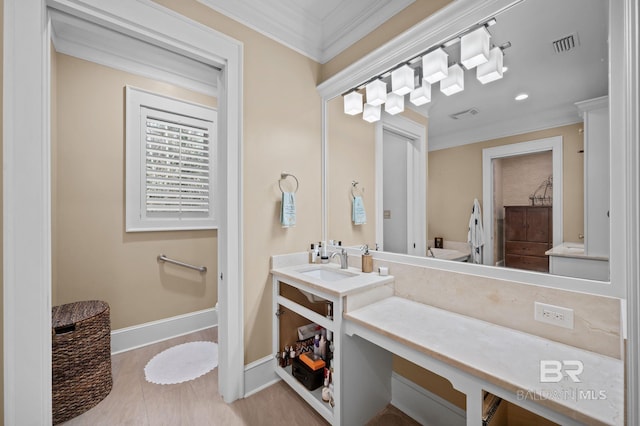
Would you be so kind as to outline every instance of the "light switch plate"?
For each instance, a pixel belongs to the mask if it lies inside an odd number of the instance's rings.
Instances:
[[[547,304],[539,302],[535,302],[534,308],[535,306],[534,320],[570,329],[574,329],[574,314],[573,309]]]

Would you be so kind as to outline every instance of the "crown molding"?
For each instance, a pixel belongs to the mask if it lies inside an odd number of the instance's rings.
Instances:
[[[416,0],[352,0],[339,2],[336,7],[324,16],[318,16],[305,9],[296,0],[285,0],[278,2],[252,2],[248,0],[198,0],[199,2],[236,21],[320,63],[326,63],[334,57],[415,1]]]
[[[526,114],[507,120],[482,126],[451,132],[445,134],[439,135],[430,134],[428,150],[433,151],[501,138],[533,132],[582,122],[582,121],[575,106],[571,106],[548,109],[530,114]]]

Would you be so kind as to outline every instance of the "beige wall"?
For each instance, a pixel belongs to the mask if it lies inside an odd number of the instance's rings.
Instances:
[[[545,152],[532,154],[501,159],[503,169],[502,192],[502,201],[504,206],[521,205],[530,205],[530,201],[529,196],[533,194],[544,181],[553,174],[552,165],[552,154],[550,150]],[[535,195],[544,195],[544,188],[542,192]],[[547,192],[547,195],[551,196],[551,192]]]
[[[243,167],[244,299],[245,363],[251,362],[271,354],[271,285],[269,273],[269,259],[272,254],[280,254],[304,250],[321,237],[321,203],[320,199],[321,177],[321,102],[315,87],[319,79],[320,68],[319,64],[264,36],[210,9],[194,0],[157,0],[157,2],[201,23],[241,41],[244,45],[243,106]],[[296,195],[297,211],[297,226],[285,230],[279,226],[279,210],[280,192],[277,184],[282,170],[292,173],[299,179],[300,187]]]
[[[329,239],[340,240],[346,246],[367,244],[371,247],[375,247],[375,132],[376,126],[365,121],[359,116],[351,116],[343,113],[342,97],[338,97],[330,101],[327,108],[328,124],[328,153],[327,168],[330,172],[327,174],[328,234]],[[368,222],[363,225],[354,225],[351,219],[352,207],[351,182],[355,180],[359,182],[358,186],[361,190]]]
[[[322,66],[322,82],[369,53],[380,47],[402,33],[409,28],[415,25],[445,6],[452,2],[452,0],[417,0],[381,25],[375,30],[358,41]]]
[[[429,152],[429,193],[428,204],[429,226],[428,235],[431,240],[435,235],[451,241],[466,241],[470,208],[474,198],[478,198],[482,205],[482,149],[492,147],[557,136],[563,136],[563,213],[564,241],[581,242],[578,237],[583,231],[583,154],[578,153],[582,146],[582,123],[575,124],[452,148]]]
[[[375,184],[375,135],[377,124],[364,121],[360,115],[352,116],[344,114],[342,96],[329,101],[327,110],[328,124],[327,196],[328,200],[328,235],[330,239],[341,240],[346,246],[368,244],[371,248],[382,241],[376,241],[375,230],[376,225],[375,208],[376,191]],[[354,180],[359,182],[359,188],[364,189],[362,193],[368,222],[364,225],[354,225],[351,219],[352,206],[351,195],[351,184]],[[407,108],[401,115],[428,129],[428,119]]]
[[[217,231],[148,232],[124,233],[125,197],[124,88],[126,84],[215,107],[215,98],[198,94],[58,53],[55,63],[54,117],[53,182],[53,305],[91,299],[101,299],[110,304],[112,329],[117,329],[212,307],[217,302]],[[160,253],[209,268],[206,274],[157,262],[156,258]]]

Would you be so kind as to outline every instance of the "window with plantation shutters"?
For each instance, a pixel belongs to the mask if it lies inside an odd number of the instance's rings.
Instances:
[[[212,229],[216,227],[214,210],[216,149],[215,136],[216,112],[211,108],[127,87],[127,221],[126,232],[190,229]]]

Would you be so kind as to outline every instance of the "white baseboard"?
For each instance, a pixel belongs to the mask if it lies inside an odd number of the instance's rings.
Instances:
[[[275,374],[275,365],[276,359],[270,355],[255,361],[245,366],[244,382],[245,398],[250,396],[272,385],[281,379]]]
[[[112,355],[127,351],[158,342],[208,328],[210,328],[218,325],[218,317],[216,308],[211,308],[203,310],[155,321],[116,330],[111,332],[111,351]]]
[[[442,398],[432,393],[404,377],[394,372],[391,379],[392,391],[392,401],[390,403],[421,424],[431,426],[462,426],[466,425],[466,412],[462,409]]]

